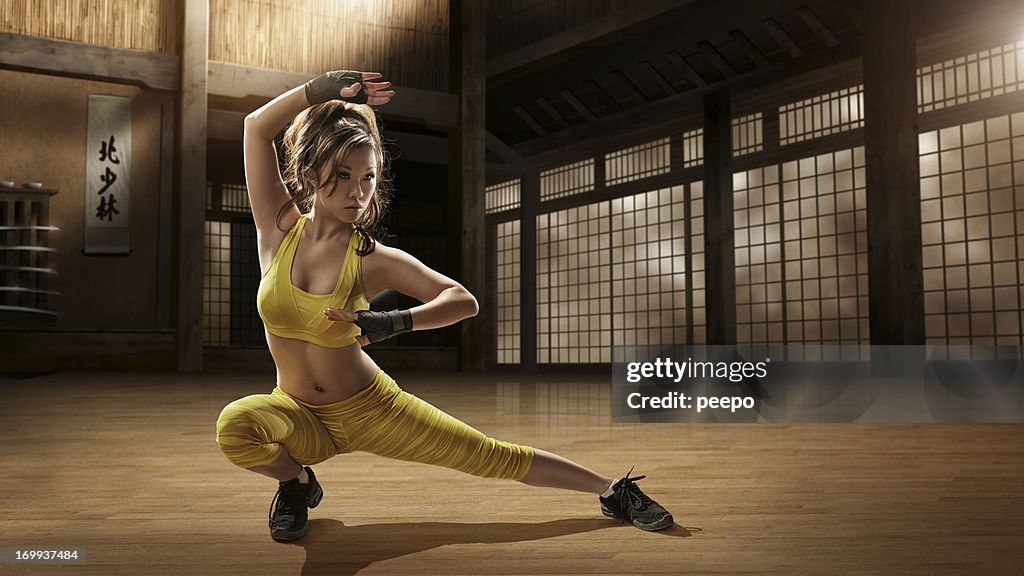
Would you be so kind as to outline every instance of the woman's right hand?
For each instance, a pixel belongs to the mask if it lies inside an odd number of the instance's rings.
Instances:
[[[386,89],[391,86],[391,82],[370,82],[382,77],[381,73],[339,70],[325,73],[307,82],[305,86],[306,97],[310,105],[318,104],[337,99],[341,99],[348,102],[378,106],[385,104],[395,95],[395,91]]]

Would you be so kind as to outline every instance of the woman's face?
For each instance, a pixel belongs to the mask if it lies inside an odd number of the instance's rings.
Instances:
[[[320,181],[327,183],[317,189],[315,202],[319,209],[325,210],[343,222],[353,223],[359,220],[366,209],[375,191],[377,179],[376,156],[372,148],[368,146],[361,146],[350,151],[338,161],[336,166],[327,165],[320,176]],[[331,169],[336,169],[337,173],[331,175]]]

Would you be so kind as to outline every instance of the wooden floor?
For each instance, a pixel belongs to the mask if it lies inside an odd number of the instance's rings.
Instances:
[[[369,574],[1021,574],[1024,536],[1024,427],[1017,425],[764,425],[610,424],[609,378],[393,374],[401,386],[491,435],[554,451],[609,475],[621,475],[635,464],[645,490],[674,513],[678,526],[651,534],[600,516],[595,496],[470,477],[442,468],[392,461],[366,454],[341,455],[315,468],[326,493],[305,539],[290,545],[270,540],[265,517],[277,483],[228,464],[214,443],[214,423],[221,408],[235,398],[272,389],[272,376],[144,374],[48,375],[25,379],[0,379],[0,503],[0,549],[83,549],[86,561],[75,565],[0,564],[0,574],[312,575]]]

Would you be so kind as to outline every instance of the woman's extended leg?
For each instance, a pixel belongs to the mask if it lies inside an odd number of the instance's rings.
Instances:
[[[599,494],[602,512],[607,516],[624,519],[645,530],[663,529],[672,524],[672,515],[644,494],[633,482],[643,477],[625,477],[615,481],[557,455],[530,447],[491,438],[424,401],[400,389],[394,380],[381,371],[372,383],[326,421],[343,422],[352,450],[369,452],[391,458],[443,466],[481,477],[516,480],[534,486],[553,487]]]
[[[338,415],[346,422],[352,449],[370,452],[387,457],[444,466],[482,477],[512,479],[534,486],[553,487],[600,494],[607,491],[613,480],[562,457],[548,452],[491,438],[424,401],[400,389],[392,378],[382,371],[364,393],[366,397],[357,407]]]
[[[614,479],[599,474],[589,469],[555,454],[535,448],[533,463],[530,470],[521,482],[528,485],[540,487],[552,487],[601,494],[606,493]]]

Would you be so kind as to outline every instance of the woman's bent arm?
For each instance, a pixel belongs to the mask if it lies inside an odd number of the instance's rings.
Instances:
[[[464,319],[477,315],[479,308],[477,301],[463,286],[457,284],[443,290],[424,304],[405,311],[398,312],[400,318],[403,313],[409,313],[411,317],[411,330],[425,330],[439,328],[454,324]],[[342,309],[327,308],[323,312],[329,319],[359,324],[364,329],[364,334],[357,337],[359,344],[365,347],[371,343],[370,337],[374,338],[374,342],[408,331],[408,325],[403,329],[393,328],[392,322],[398,321],[390,316],[397,312],[374,312],[361,311],[357,314],[351,311]],[[360,316],[368,314],[376,315],[373,319]]]
[[[474,296],[462,286],[454,286],[444,290],[434,299],[421,305],[410,309],[413,319],[413,330],[427,330],[449,326],[469,317],[476,316],[479,310],[478,304]]]
[[[385,289],[391,288],[418,300],[424,304],[408,309],[412,317],[412,331],[445,327],[478,314],[479,306],[474,296],[460,284],[432,269],[402,250],[378,244],[371,256],[361,261],[364,282],[370,280],[364,287],[364,293],[378,294]],[[329,309],[324,311],[328,318],[338,321],[356,322],[357,314],[347,310]],[[357,339],[363,346],[369,343],[364,335]]]
[[[458,282],[430,268],[413,256],[400,249],[378,244],[371,258],[362,261],[363,281],[371,280],[365,287],[374,295],[389,287],[424,303],[409,310],[413,316],[413,330],[423,330],[447,326],[476,315],[478,311],[478,305],[474,296]]]

